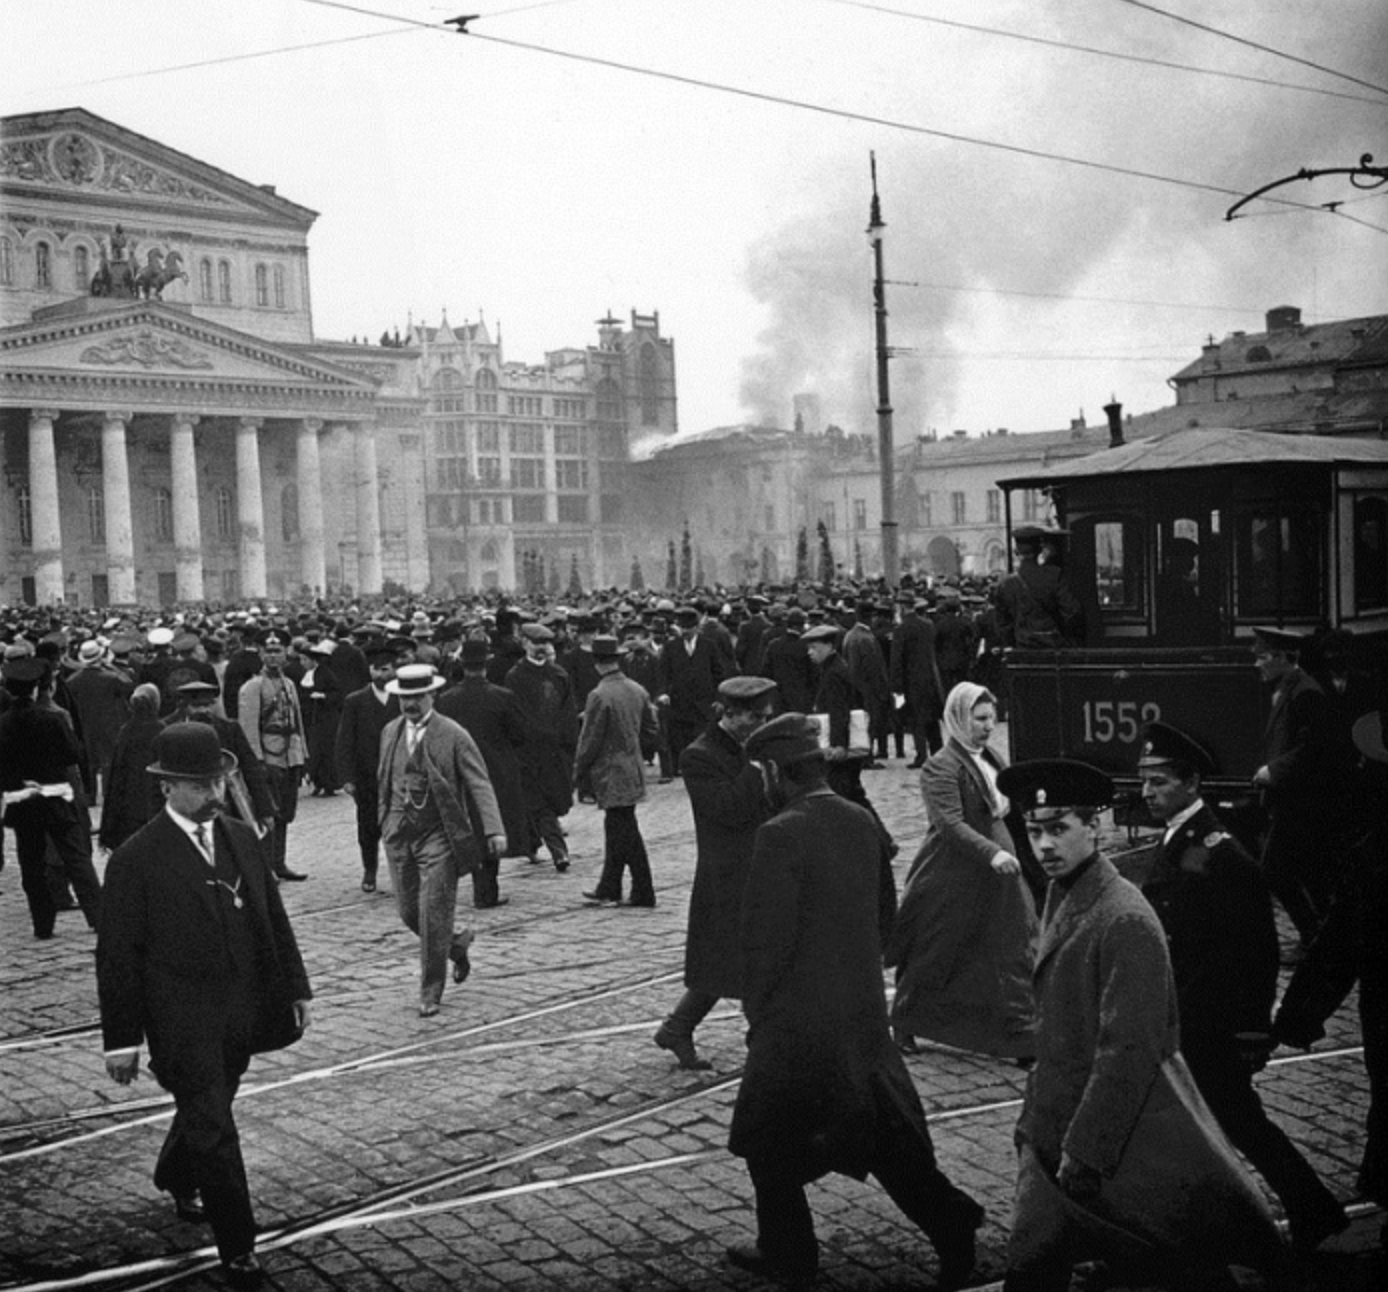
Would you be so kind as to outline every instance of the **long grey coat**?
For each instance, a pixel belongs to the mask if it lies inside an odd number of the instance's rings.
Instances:
[[[1122,1234],[1136,1249],[1150,1252],[1154,1265],[1186,1261],[1212,1265],[1235,1261],[1265,1269],[1274,1262],[1280,1245],[1267,1205],[1201,1098],[1178,1051],[1177,1001],[1165,939],[1158,917],[1139,891],[1100,856],[1067,889],[1053,881],[1043,916],[1035,976],[1038,1017],[1036,1058],[1016,1135],[1024,1154],[1009,1252],[1009,1267],[1022,1268],[1047,1252],[1062,1249],[1085,1256],[1111,1254],[1113,1234]],[[1101,1174],[1103,1185],[1088,1214],[1058,1193],[1053,1180],[1063,1152]]]
[[[643,761],[641,751],[643,742],[653,747],[658,739],[658,725],[653,707],[646,689],[616,670],[601,677],[586,701],[574,766],[575,783],[589,782],[600,809],[633,806],[646,798]]]
[[[928,833],[910,869],[885,962],[899,969],[892,1018],[897,1030],[973,1051],[1018,1058],[1034,1054],[1034,1012],[1031,980],[1037,930],[1035,908],[1023,874],[997,874],[989,864],[998,851],[1019,852],[1006,822],[994,817],[984,775],[968,752],[952,741],[925,763],[920,780],[929,821]]]

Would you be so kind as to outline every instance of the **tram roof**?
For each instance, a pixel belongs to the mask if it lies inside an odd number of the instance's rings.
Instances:
[[[1388,465],[1388,441],[1353,437],[1332,437],[1232,428],[1182,428],[1058,463],[1055,469],[999,480],[1000,486],[1037,488],[1079,480],[1112,476],[1277,465]]]

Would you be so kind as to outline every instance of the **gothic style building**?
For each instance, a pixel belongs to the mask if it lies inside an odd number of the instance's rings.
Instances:
[[[369,595],[395,585],[412,591],[514,584],[522,550],[580,564],[585,580],[616,577],[625,559],[620,512],[627,444],[642,434],[673,435],[676,429],[673,347],[652,315],[600,322],[598,346],[553,352],[539,368],[505,362],[484,327],[417,329],[399,346],[319,341],[313,334],[307,240],[316,212],[87,112],[74,109],[0,119],[0,603],[145,604],[287,597],[342,588]]]

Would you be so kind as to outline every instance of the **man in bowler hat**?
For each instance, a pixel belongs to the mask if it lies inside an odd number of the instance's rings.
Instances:
[[[223,815],[227,775],[236,765],[212,727],[196,722],[168,726],[156,739],[150,773],[160,780],[166,808],[114,852],[108,865],[96,960],[106,1069],[123,1086],[138,1077],[141,1044],[148,1044],[150,1070],[175,1099],[176,1113],[153,1173],[156,1186],[170,1193],[183,1220],[209,1222],[225,1270],[235,1286],[254,1286],[262,1277],[254,1251],[256,1227],[232,1104],[251,1055],[292,1044],[310,1023],[310,987],[293,933],[263,850],[252,828]]]

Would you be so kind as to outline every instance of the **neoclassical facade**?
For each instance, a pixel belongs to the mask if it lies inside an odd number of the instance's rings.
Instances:
[[[116,605],[286,597],[343,587],[374,594],[388,581],[422,588],[429,580],[421,503],[423,480],[422,408],[406,358],[371,346],[341,357],[313,341],[306,245],[315,212],[78,109],[6,118],[0,125],[0,538],[5,556],[0,601]]]

